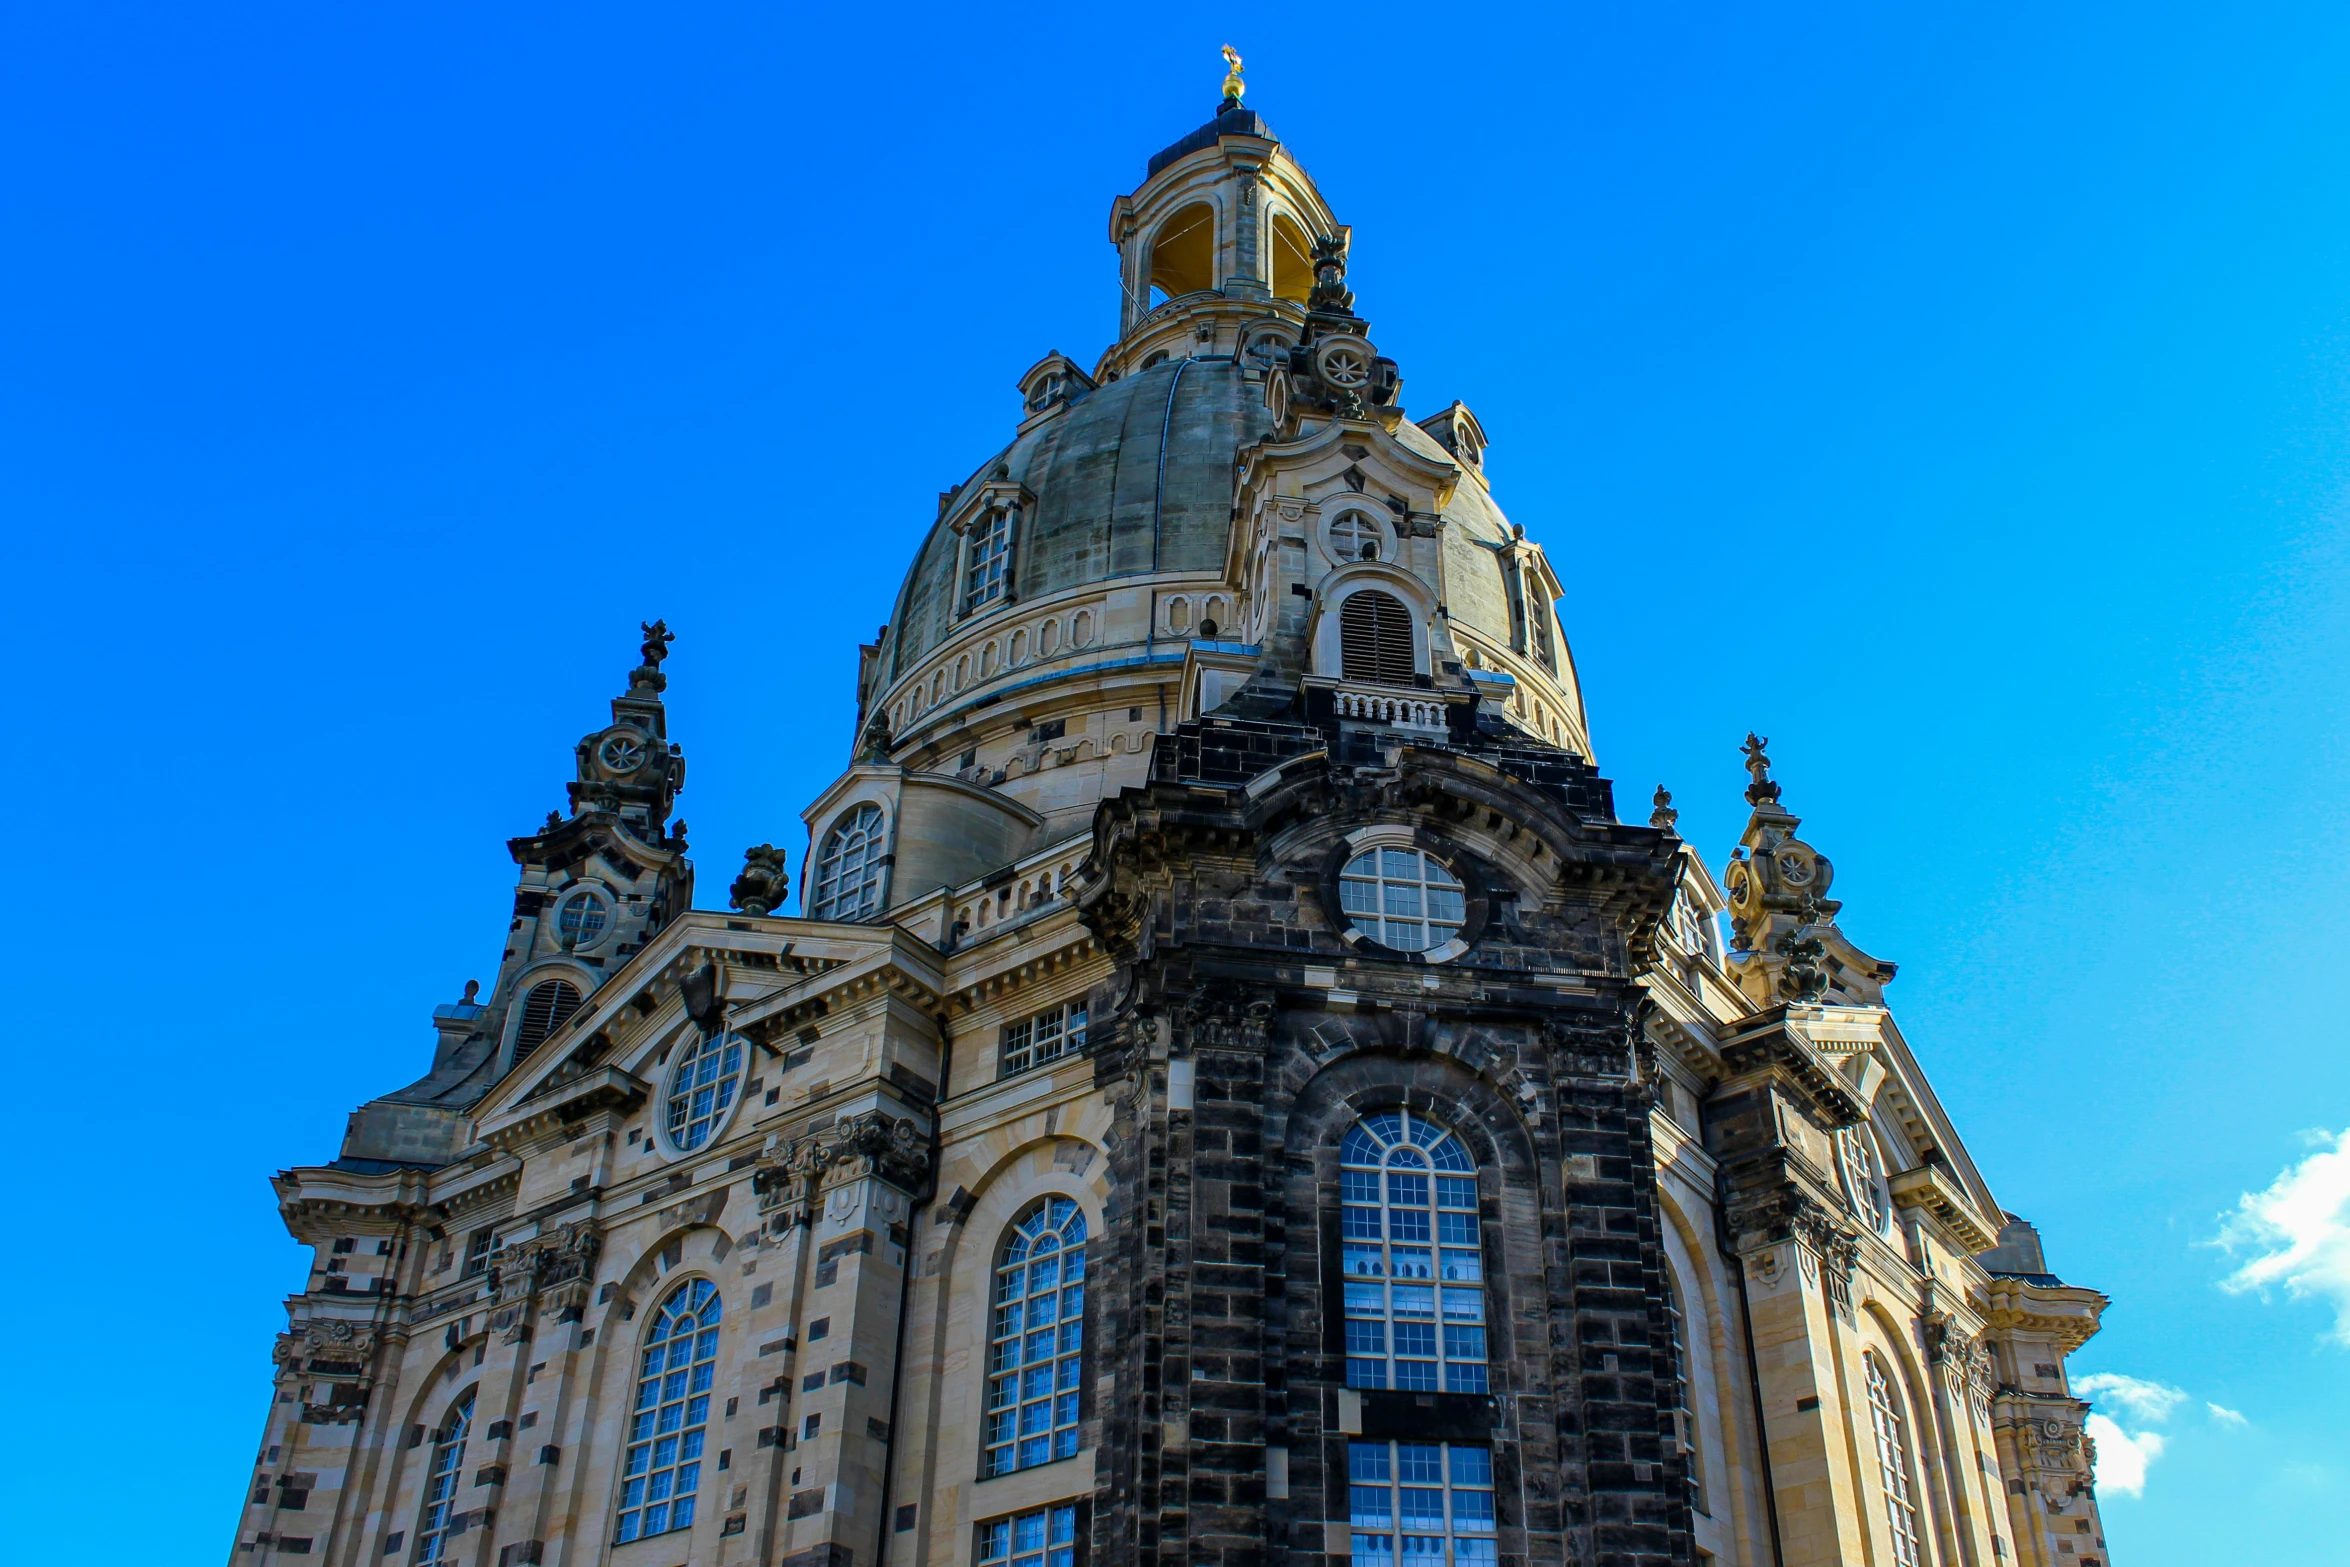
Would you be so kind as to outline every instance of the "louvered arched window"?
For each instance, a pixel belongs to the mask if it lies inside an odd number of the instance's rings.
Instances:
[[[878,912],[884,836],[884,816],[878,806],[863,803],[839,821],[827,836],[819,857],[810,918],[851,921],[868,918]]]
[[[1912,1458],[1899,1395],[1878,1356],[1873,1351],[1864,1355],[1868,1399],[1880,1479],[1892,1538],[1894,1567],[1920,1567],[1919,1520],[1911,1488]]]
[[[578,988],[567,981],[558,979],[545,981],[533,987],[525,997],[514,1043],[514,1058],[519,1062],[574,1015],[582,1003],[582,995]]]
[[[460,1491],[464,1484],[463,1464],[474,1404],[474,1394],[469,1391],[451,1411],[439,1430],[434,1432],[431,1454],[426,1467],[424,1499],[413,1556],[414,1567],[451,1567],[459,1558],[452,1543],[452,1524],[456,1521]]]
[[[1350,680],[1407,685],[1414,683],[1415,669],[1411,616],[1405,605],[1393,595],[1375,589],[1365,589],[1348,596],[1340,610],[1342,676]]]
[[[1458,1138],[1407,1110],[1369,1116],[1347,1132],[1340,1149],[1347,1384],[1355,1388],[1486,1393],[1488,1388],[1486,1316],[1475,1166]]]
[[[690,1527],[695,1517],[721,1314],[721,1300],[712,1282],[700,1278],[681,1285],[667,1298],[654,1318],[641,1356],[625,1454],[617,1534],[619,1542]]]
[[[1052,1197],[1040,1202],[1010,1228],[996,1267],[991,1326],[984,1477],[1074,1456],[1078,1448],[1083,1339],[1086,1222],[1080,1208],[1067,1197]]]

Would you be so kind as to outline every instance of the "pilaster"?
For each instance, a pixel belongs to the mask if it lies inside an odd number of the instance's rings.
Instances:
[[[1790,1027],[1787,1006],[1761,1013],[1722,1043],[1727,1072],[1706,1106],[1707,1144],[1718,1161],[1724,1250],[1740,1270],[1784,1567],[1834,1567],[1869,1559],[1864,1508],[1852,1485],[1857,1461],[1845,1409],[1859,1373],[1857,1350],[1841,1327],[1850,1324],[1852,1276],[1857,1239],[1839,1212],[1832,1175],[1832,1135],[1865,1113],[1844,1080]]]

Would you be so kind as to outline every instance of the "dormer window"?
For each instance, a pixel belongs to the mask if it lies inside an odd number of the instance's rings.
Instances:
[[[967,539],[962,611],[967,615],[1002,597],[1006,589],[1011,543],[1011,512],[998,508],[973,525]]]

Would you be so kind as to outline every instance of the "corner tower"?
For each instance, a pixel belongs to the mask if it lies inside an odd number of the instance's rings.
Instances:
[[[467,1112],[520,1061],[566,1026],[610,976],[692,901],[693,881],[683,819],[671,824],[671,812],[686,775],[683,748],[667,736],[663,665],[674,635],[658,620],[642,625],[641,661],[611,704],[611,721],[577,742],[568,813],[551,810],[540,830],[507,841],[520,874],[495,979],[486,998],[469,982],[461,1000],[434,1008],[436,1047],[432,1069],[423,1078],[352,1112],[341,1155],[346,1160],[446,1162],[468,1139]]]

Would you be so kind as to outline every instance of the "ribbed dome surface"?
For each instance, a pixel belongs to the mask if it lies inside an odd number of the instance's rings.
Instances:
[[[1035,498],[1014,542],[1014,593],[1023,600],[1111,579],[1161,572],[1217,570],[1226,560],[1237,455],[1271,430],[1261,388],[1227,358],[1165,362],[1095,390],[982,466],[958,492],[947,514],[959,509],[965,491],[999,476],[1023,484]],[[1511,617],[1501,569],[1491,546],[1508,540],[1510,527],[1482,485],[1464,477],[1447,506],[1446,574],[1452,619],[1507,643]],[[924,542],[900,592],[885,651],[887,680],[903,679],[947,636],[954,602],[956,539],[942,520]],[[1408,421],[1397,429],[1399,440],[1425,455],[1450,460],[1439,443]]]
[[[1014,540],[1014,596],[1023,599],[1130,575],[1220,569],[1228,546],[1235,457],[1270,428],[1260,389],[1227,358],[1162,363],[1096,389],[981,467],[964,489],[1002,475],[1025,486],[1036,497]],[[890,630],[889,680],[904,677],[947,633],[954,600],[955,538],[943,521],[927,537],[901,590]]]

